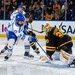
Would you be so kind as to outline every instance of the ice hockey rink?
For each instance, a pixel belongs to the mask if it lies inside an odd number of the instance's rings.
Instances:
[[[14,46],[13,50],[13,54],[9,60],[8,61],[4,61],[4,57],[6,54],[7,53],[0,55],[0,75],[75,75],[75,67],[69,67],[65,64],[64,63],[59,61],[55,61],[53,64],[47,63],[43,62],[45,61],[40,61],[39,58],[41,56],[45,56],[45,54],[38,45],[36,46],[38,46],[41,53],[40,54],[40,55],[35,54],[33,50],[31,48],[31,54],[34,54],[34,59],[24,59],[24,55],[23,57],[24,53],[24,50],[25,52],[23,45],[24,47],[23,42],[24,41],[19,41],[17,45]],[[6,38],[0,38],[0,50],[3,49],[4,45],[5,47],[6,42]],[[38,41],[42,48],[45,50],[45,41],[42,39],[38,39]],[[73,46],[73,54],[75,54],[75,50],[74,52],[75,46],[75,41],[73,41],[74,45]]]

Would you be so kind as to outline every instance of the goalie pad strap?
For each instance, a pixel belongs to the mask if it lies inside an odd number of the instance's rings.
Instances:
[[[61,49],[60,51],[63,57],[67,60],[69,59],[69,54]]]

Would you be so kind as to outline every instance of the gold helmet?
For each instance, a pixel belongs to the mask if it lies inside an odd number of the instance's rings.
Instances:
[[[50,27],[49,23],[45,23],[47,24],[43,27],[44,32],[45,31],[50,28]]]

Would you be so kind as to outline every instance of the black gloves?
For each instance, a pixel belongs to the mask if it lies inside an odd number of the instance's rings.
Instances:
[[[27,34],[35,37],[36,35],[34,32],[30,31],[26,32],[29,33]]]

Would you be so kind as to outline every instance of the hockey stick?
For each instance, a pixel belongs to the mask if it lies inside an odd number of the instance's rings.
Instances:
[[[33,31],[32,23],[30,23],[31,29]]]
[[[43,31],[38,31],[32,28],[32,25],[33,24],[29,24],[31,25],[31,28],[27,28],[29,29],[36,32],[41,33],[45,32],[42,30]],[[59,28],[60,30],[63,23],[62,21],[60,25],[59,24]]]
[[[51,61],[49,56],[47,55],[45,51],[38,42],[36,42],[45,54],[47,57],[49,61],[48,62],[51,63],[50,61]]]
[[[63,23],[62,21],[59,26],[59,28],[60,30]]]
[[[36,32],[41,33],[45,32],[43,31],[38,31],[31,28],[27,28],[29,29]]]

